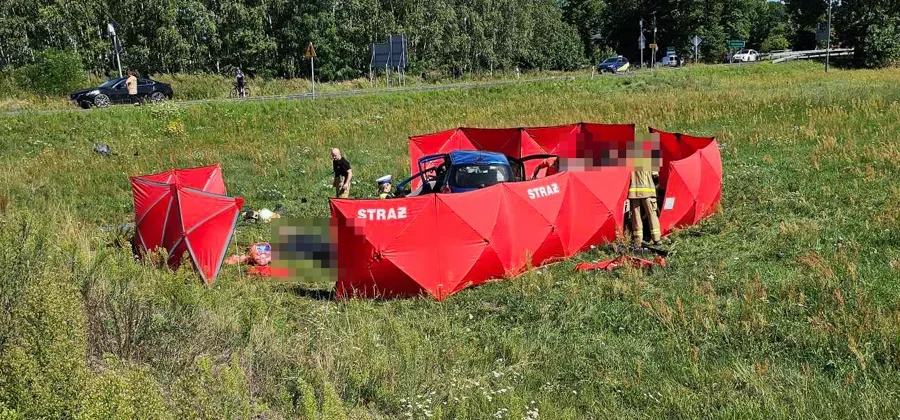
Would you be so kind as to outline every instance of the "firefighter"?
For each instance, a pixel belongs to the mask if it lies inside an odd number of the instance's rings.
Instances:
[[[629,200],[631,223],[633,238],[633,247],[640,248],[643,238],[643,227],[642,212],[646,213],[649,221],[651,232],[651,237],[654,245],[658,245],[661,238],[661,232],[659,220],[657,213],[657,196],[656,187],[653,178],[653,173],[645,168],[636,168],[631,174],[631,179],[628,196]]]

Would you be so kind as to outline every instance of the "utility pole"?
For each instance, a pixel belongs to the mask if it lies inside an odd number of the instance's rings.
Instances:
[[[644,43],[640,42],[640,67],[642,68],[644,63],[643,60],[644,47]],[[642,18],[639,23],[640,23],[640,39],[644,39],[643,32],[643,24],[644,20]]]
[[[116,33],[115,28],[112,23],[108,23],[107,27],[109,34],[113,37],[114,47],[118,68],[119,78],[123,77],[121,64],[120,57],[120,44],[119,39]]]
[[[833,0],[828,0],[828,22],[826,30],[827,30],[826,53],[825,72],[827,73],[829,69],[830,55],[831,32],[832,12],[832,8]]]
[[[656,36],[657,32],[656,17],[656,12],[654,12],[653,15],[653,44],[658,46]],[[657,47],[652,50],[652,56],[651,69],[655,67],[656,63],[656,50]]]

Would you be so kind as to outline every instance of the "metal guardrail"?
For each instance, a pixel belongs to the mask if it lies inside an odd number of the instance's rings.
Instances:
[[[854,55],[854,48],[838,48],[828,51],[823,49],[799,51],[788,51],[766,54],[763,58],[771,60],[774,64],[801,59],[824,58],[827,54],[834,57]]]

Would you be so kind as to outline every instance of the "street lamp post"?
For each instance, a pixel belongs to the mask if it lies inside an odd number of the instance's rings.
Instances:
[[[643,43],[640,43],[640,51],[640,65],[639,67],[643,68],[643,63],[644,65],[643,58],[644,49],[643,47]],[[644,20],[642,18],[639,23],[640,25],[640,38],[643,38],[643,24]]]
[[[651,69],[655,68],[656,62],[656,57],[657,41],[656,37],[657,31],[656,18],[656,14],[654,11],[653,18],[653,41],[654,47],[652,50],[652,54]]]
[[[827,30],[826,53],[825,72],[827,73],[829,69],[830,59],[830,54],[831,32],[832,12],[832,8],[833,0],[828,0],[828,22],[826,30]]]
[[[113,37],[114,47],[118,69],[119,77],[123,77],[120,57],[120,45],[118,37],[116,33],[115,28],[112,23],[108,23],[107,27],[109,34]]]

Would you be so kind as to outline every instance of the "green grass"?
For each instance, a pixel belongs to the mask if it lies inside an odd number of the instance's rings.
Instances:
[[[0,117],[0,204],[8,200],[0,224],[0,417],[169,418],[305,418],[321,410],[329,418],[528,418],[528,411],[553,419],[660,417],[782,418],[896,418],[900,411],[900,192],[893,179],[900,165],[900,70],[822,72],[818,65],[803,64],[705,67],[624,78],[579,79],[471,90],[384,95],[311,101],[198,105],[181,109],[119,107],[98,112]],[[468,289],[439,303],[429,299],[333,302],[312,297],[306,290],[328,288],[327,282],[284,284],[248,278],[227,267],[214,288],[206,290],[189,270],[173,273],[138,264],[99,227],[131,221],[132,207],[127,175],[221,162],[230,194],[246,197],[249,208],[283,206],[291,216],[328,216],[329,147],[341,147],[356,169],[354,197],[373,197],[375,177],[407,174],[406,137],[458,126],[504,127],[564,124],[579,121],[627,123],[720,138],[725,171],[723,213],[675,236],[667,269],[653,272],[574,273],[574,263],[610,256],[606,247],[508,281]],[[266,228],[241,222],[236,236],[240,246],[269,238]],[[107,142],[118,155],[105,159],[90,152],[93,142]]]
[[[161,74],[148,77],[172,85],[175,101],[229,99],[235,78],[212,74]],[[37,94],[19,86],[11,75],[0,74],[0,112],[11,111],[36,110],[78,109],[68,101],[68,95],[50,96]],[[312,87],[308,78],[257,78],[248,76],[246,82],[252,97],[311,93]],[[516,79],[515,72],[497,72],[493,74],[465,74],[457,80],[445,75],[432,73],[423,78],[421,74],[406,74],[403,83],[404,87],[451,84]],[[364,77],[352,80],[316,84],[316,93],[323,93],[392,88],[399,88],[396,76],[392,73],[390,84],[383,74],[379,74],[374,81]],[[543,71],[529,71],[521,74],[521,78],[539,78],[590,75],[590,69],[577,72]],[[106,80],[92,75],[83,87],[96,86]]]

